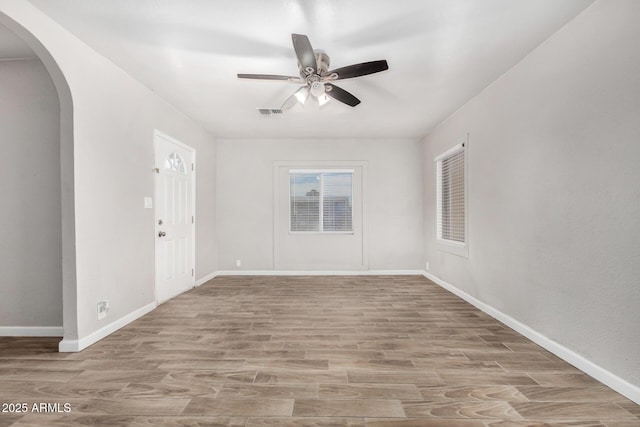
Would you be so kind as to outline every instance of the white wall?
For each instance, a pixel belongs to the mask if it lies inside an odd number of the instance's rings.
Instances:
[[[412,140],[218,140],[217,145],[217,215],[218,269],[223,270],[236,270],[235,259],[242,259],[242,270],[270,270],[274,268],[274,162],[299,161],[303,163],[316,161],[342,161],[367,162],[365,205],[368,224],[364,231],[368,256],[368,269],[375,270],[419,269],[422,265],[422,197],[421,142]]]
[[[154,195],[154,180],[153,131],[157,129],[197,149],[197,193],[196,280],[216,270],[213,237],[215,214],[213,207],[215,168],[213,139],[203,129],[112,63],[97,53],[27,2],[0,1],[0,11],[25,28],[48,50],[67,81],[73,100],[74,195],[75,203],[76,296],[70,308],[65,295],[65,348],[83,347],[101,336],[113,322],[124,322],[154,303],[154,210],[144,208],[144,197]],[[111,310],[105,319],[97,321],[96,302],[102,299],[110,300]],[[74,310],[75,316],[67,317],[67,310]]]
[[[57,92],[46,69],[38,59],[0,61],[0,149],[2,160],[0,170],[0,279],[0,327],[29,327],[41,331],[42,327],[62,327],[62,277],[60,179],[60,141],[59,136],[60,114]]]
[[[640,387],[640,242],[640,48],[640,2],[632,0],[598,1],[442,124],[425,139],[425,246],[432,274],[538,332],[628,382]],[[468,132],[469,136],[469,259],[437,251],[435,243],[435,156]]]
[[[137,309],[155,301],[154,286],[154,210],[144,209],[143,198],[154,194],[154,168],[153,130],[157,129],[196,149],[197,168],[196,183],[196,208],[197,226],[196,245],[198,278],[215,271],[215,253],[210,252],[213,237],[211,233],[215,216],[211,200],[214,196],[215,164],[213,160],[214,148],[212,138],[190,120],[107,60],[87,50],[84,54],[83,73],[70,81],[74,102],[76,197],[76,230],[79,337],[90,334],[109,321],[96,321],[96,301],[100,299],[110,300],[112,319],[118,319]]]

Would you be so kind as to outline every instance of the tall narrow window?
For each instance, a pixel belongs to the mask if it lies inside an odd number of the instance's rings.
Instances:
[[[346,233],[353,233],[353,228],[352,202],[353,198],[353,170],[290,170],[290,232]]]
[[[437,239],[443,241],[464,246],[466,241],[465,180],[465,144],[460,144],[435,158],[436,163],[437,205]]]

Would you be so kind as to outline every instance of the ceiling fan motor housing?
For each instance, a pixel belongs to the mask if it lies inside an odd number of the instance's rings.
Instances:
[[[328,72],[330,63],[330,59],[328,55],[322,50],[314,50],[315,55],[318,68],[317,73],[318,75],[323,76]]]
[[[326,75],[329,69],[330,63],[330,58],[323,50],[317,49],[313,51],[314,53],[317,65],[316,75],[321,76]],[[300,74],[302,78],[306,78],[307,74],[303,68],[301,64],[298,63],[299,69]]]

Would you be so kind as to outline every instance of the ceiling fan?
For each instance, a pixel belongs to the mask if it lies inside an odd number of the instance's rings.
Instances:
[[[387,60],[380,60],[356,64],[329,70],[330,60],[329,56],[322,50],[314,50],[307,36],[299,34],[292,34],[293,47],[297,57],[300,77],[264,74],[237,74],[238,78],[249,79],[278,80],[304,84],[282,104],[281,110],[288,109],[299,103],[304,104],[311,94],[316,99],[321,107],[332,98],[349,106],[354,107],[359,104],[360,100],[350,93],[332,83],[333,81],[347,79],[377,73],[388,69]]]

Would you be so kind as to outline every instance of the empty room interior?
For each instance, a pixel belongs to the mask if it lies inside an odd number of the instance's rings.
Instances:
[[[640,2],[635,0],[316,0],[139,0],[0,0],[0,195],[0,426],[348,426],[352,427],[481,426],[640,426]]]

